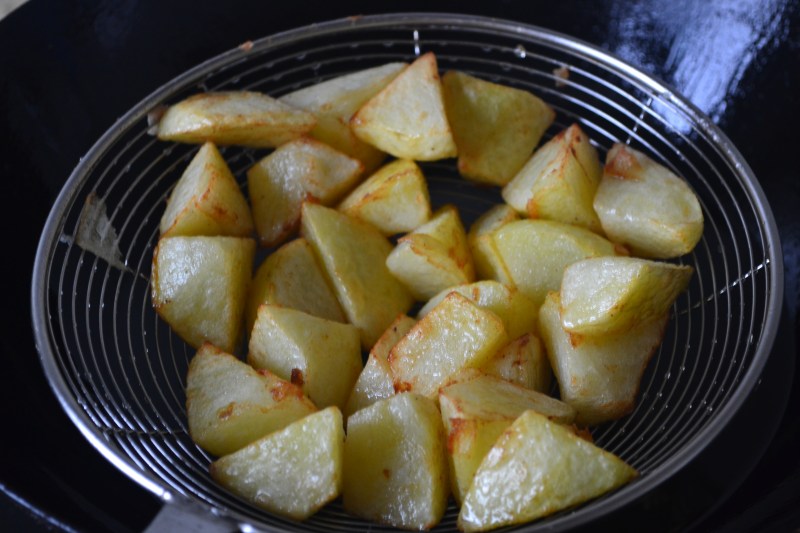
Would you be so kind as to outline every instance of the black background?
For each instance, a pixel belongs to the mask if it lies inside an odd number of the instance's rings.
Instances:
[[[799,344],[797,310],[800,296],[800,178],[797,161],[800,84],[800,4],[790,0],[688,0],[525,1],[497,0],[481,3],[441,2],[326,2],[102,0],[31,0],[0,22],[0,177],[5,251],[2,262],[5,311],[2,320],[0,382],[0,530],[138,531],[145,528],[162,504],[107,463],[72,426],[46,382],[36,352],[30,320],[30,279],[37,241],[53,200],[79,159],[116,119],[155,89],[192,66],[251,39],[319,21],[353,15],[405,11],[465,12],[516,20],[553,29],[600,46],[677,89],[713,118],[741,151],[759,179],[776,217],[785,259],[784,313],[778,338],[761,383],[730,426],[697,460],[662,488],[600,524],[617,530],[784,531],[800,528],[800,380],[796,363]]]

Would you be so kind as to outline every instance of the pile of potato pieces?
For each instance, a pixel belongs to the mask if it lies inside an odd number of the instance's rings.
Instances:
[[[196,351],[187,375],[187,413],[190,437],[217,459],[209,467],[214,480],[264,510],[303,521],[335,498],[354,516],[404,529],[427,529],[439,523],[451,496],[460,507],[459,529],[479,531],[533,520],[585,502],[635,479],[637,470],[592,443],[588,427],[624,416],[633,410],[642,373],[661,341],[671,305],[691,280],[692,268],[665,261],[689,253],[702,235],[703,219],[697,199],[684,181],[644,154],[621,144],[614,145],[602,167],[596,149],[576,123],[536,148],[556,115],[546,104],[528,92],[451,71],[440,79],[435,56],[428,52],[411,63],[391,63],[329,80],[276,99],[254,92],[201,93],[169,107],[156,128],[161,140],[202,144],[168,199],[153,260],[152,300],[157,313]],[[416,162],[455,157],[462,177],[480,184],[500,186],[506,203],[492,207],[466,230],[455,205],[432,208],[425,178]],[[247,172],[247,199],[217,149],[220,144],[275,148]],[[253,274],[256,243],[271,250]],[[560,400],[549,396],[554,376]],[[236,355],[246,341],[246,362]]]

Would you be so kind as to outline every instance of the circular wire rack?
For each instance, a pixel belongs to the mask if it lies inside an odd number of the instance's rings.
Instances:
[[[47,222],[37,252],[32,291],[33,324],[44,371],[63,407],[91,444],[130,477],[165,500],[187,500],[209,513],[249,527],[288,531],[389,530],[351,517],[335,501],[302,524],[262,512],[213,483],[207,469],[213,458],[191,442],[187,429],[184,386],[189,361],[195,353],[160,320],[151,306],[149,281],[152,256],[166,199],[198,147],[161,142],[149,133],[148,113],[201,91],[248,89],[278,96],[336,76],[393,61],[410,61],[424,52],[435,51],[440,71],[456,70],[532,92],[550,104],[558,115],[542,142],[573,123],[579,123],[603,156],[613,143],[622,142],[643,151],[684,178],[698,195],[705,218],[705,232],[695,250],[678,261],[696,268],[690,287],[676,300],[662,346],[647,366],[634,413],[594,430],[595,442],[637,468],[642,475],[629,485],[589,503],[518,528],[527,531],[560,529],[585,524],[642,496],[685,466],[731,419],[759,378],[775,337],[782,301],[782,261],[775,223],[755,176],[722,132],[686,100],[666,86],[592,46],[563,35],[509,21],[471,16],[427,13],[356,17],[308,26],[247,43],[198,66],[161,87],[116,122],[81,161],[62,189]],[[466,226],[487,209],[502,200],[498,191],[472,185],[458,176],[453,160],[423,164],[434,206],[456,203]],[[268,151],[230,147],[221,150],[231,169],[245,188],[245,171]],[[452,503],[437,530],[456,530],[457,509]]]

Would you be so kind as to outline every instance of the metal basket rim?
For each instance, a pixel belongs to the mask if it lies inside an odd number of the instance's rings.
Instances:
[[[252,47],[240,46],[219,54],[181,73],[146,96],[113,123],[79,161],[59,193],[45,223],[34,260],[31,293],[32,322],[37,351],[48,381],[62,408],[84,437],[108,460],[123,473],[166,503],[185,500],[188,505],[191,500],[175,492],[153,474],[143,471],[120,453],[92,422],[71,394],[55,360],[55,352],[48,333],[49,320],[45,308],[45,281],[52,250],[57,241],[63,217],[76,192],[88,177],[92,168],[120,131],[143,119],[154,107],[164,101],[176,87],[185,87],[190,81],[251,53],[350,29],[378,29],[401,24],[419,24],[457,27],[463,30],[487,30],[507,32],[565,49],[601,63],[605,67],[635,81],[682,112],[693,126],[712,139],[727,161],[734,163],[740,183],[748,193],[760,222],[765,241],[765,251],[772,272],[763,333],[750,366],[739,384],[737,392],[703,429],[682,447],[684,453],[669,458],[646,476],[597,501],[587,504],[583,509],[587,511],[553,519],[550,523],[553,527],[563,523],[578,527],[631,503],[664,482],[697,457],[703,448],[697,442],[713,440],[738,412],[748,394],[756,384],[774,344],[782,310],[784,277],[782,252],[776,222],[763,190],[754,173],[730,139],[698,108],[670,86],[595,45],[566,34],[531,24],[501,18],[445,12],[400,12],[346,17],[297,27],[253,40]],[[204,502],[198,503],[208,511],[247,524],[252,520],[234,510],[220,509]]]

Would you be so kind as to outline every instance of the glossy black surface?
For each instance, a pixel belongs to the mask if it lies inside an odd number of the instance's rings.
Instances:
[[[75,164],[114,120],[157,87],[196,64],[245,41],[312,22],[360,14],[397,11],[458,11],[513,19],[550,28],[595,44],[676,88],[715,120],[740,150],[760,180],[778,223],[785,260],[785,301],[780,334],[761,383],[728,429],[691,466],[641,502],[608,518],[602,525],[623,530],[791,530],[800,527],[800,380],[797,369],[800,280],[800,172],[795,161],[800,83],[800,5],[787,0],[659,1],[521,2],[497,0],[468,7],[456,2],[330,2],[320,5],[298,2],[281,5],[259,1],[60,1],[32,0],[0,22],[0,165],[6,245],[3,264],[6,311],[3,321],[0,398],[3,409],[0,468],[0,530],[137,531],[148,525],[161,503],[106,462],[71,425],[46,382],[38,360],[30,324],[30,274],[38,238],[49,208]]]

